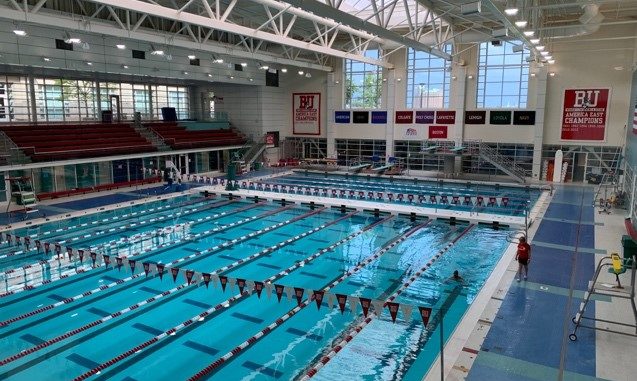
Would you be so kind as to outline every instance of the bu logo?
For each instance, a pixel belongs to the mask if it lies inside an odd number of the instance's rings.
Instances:
[[[597,106],[598,101],[600,92],[599,90],[575,90],[575,98],[573,107],[584,108],[593,107]]]
[[[303,95],[299,97],[300,101],[299,108],[304,109],[312,109],[314,108],[313,104],[314,96]]]

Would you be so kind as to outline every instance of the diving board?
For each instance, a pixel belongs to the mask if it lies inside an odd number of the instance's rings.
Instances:
[[[387,170],[393,167],[395,165],[391,164],[388,164],[390,165],[387,165],[375,168],[372,168],[372,171],[378,172],[382,172]]]
[[[459,152],[463,151],[466,147],[454,147],[456,148],[451,148],[450,151],[453,152]]]
[[[349,167],[348,170],[349,171],[359,171],[363,169],[367,168],[372,165],[368,163],[369,164],[362,164],[354,166]]]

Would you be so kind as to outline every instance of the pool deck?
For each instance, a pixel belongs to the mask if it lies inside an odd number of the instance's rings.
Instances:
[[[583,328],[578,331],[578,341],[571,342],[568,337],[575,327],[571,320],[578,308],[598,261],[605,255],[615,252],[621,253],[621,235],[625,234],[623,210],[616,210],[612,215],[598,214],[592,204],[594,188],[589,186],[558,186],[542,218],[529,232],[532,254],[528,281],[515,282],[517,266],[514,260],[514,250],[508,250],[504,257],[506,265],[500,281],[482,313],[471,331],[459,325],[454,336],[466,338],[456,361],[445,362],[446,379],[475,381],[490,380],[611,380],[624,381],[632,380],[637,372],[637,338]],[[587,315],[634,324],[628,300],[598,296],[587,308]],[[614,284],[614,277],[605,273],[600,277],[601,283]],[[440,380],[439,372],[431,371],[426,380]],[[629,285],[629,273],[619,276],[623,284]],[[454,345],[451,341],[446,351],[452,352]],[[437,362],[432,369],[441,366]]]

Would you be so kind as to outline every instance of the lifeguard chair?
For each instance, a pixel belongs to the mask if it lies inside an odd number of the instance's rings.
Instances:
[[[25,217],[30,213],[39,212],[35,207],[37,204],[37,199],[33,187],[32,181],[30,177],[24,176],[22,177],[15,177],[7,178],[11,192],[11,196],[6,211],[9,212],[12,204],[13,203],[21,207],[13,211],[20,211],[24,213]]]

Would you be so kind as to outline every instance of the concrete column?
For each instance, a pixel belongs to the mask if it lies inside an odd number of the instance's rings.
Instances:
[[[37,123],[37,118],[38,112],[37,114],[36,96],[34,79],[32,75],[28,75],[28,88],[30,100],[30,106],[31,122],[36,123]],[[8,90],[7,88],[7,92],[8,94]]]
[[[533,149],[532,178],[535,180],[539,180],[542,168],[542,156],[543,138],[546,100],[548,71],[546,66],[530,70],[535,73],[537,75],[533,78],[536,83],[536,108],[535,106],[536,113],[535,124],[534,128]]]
[[[389,157],[394,156],[394,117],[396,108],[400,106],[397,103],[397,92],[400,87],[398,82],[405,81],[402,75],[397,74],[396,70],[385,70],[385,77],[387,80],[385,83],[386,90],[387,118],[387,123],[385,127],[386,153],[386,161]],[[399,77],[401,81],[398,81]]]
[[[327,92],[326,96],[327,114],[327,119],[325,135],[327,140],[327,157],[337,157],[335,142],[336,138],[336,129],[334,125],[335,121],[334,119],[335,111],[341,108],[342,106],[341,102],[344,89],[342,70],[337,70],[334,72],[328,73],[327,78]],[[340,62],[342,61],[338,60],[336,61]]]

